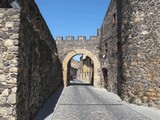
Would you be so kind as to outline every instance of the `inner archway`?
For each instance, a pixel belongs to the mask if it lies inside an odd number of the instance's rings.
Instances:
[[[89,57],[89,56],[81,54],[79,54],[77,55],[72,57],[68,63],[68,71],[67,75],[68,85],[93,85],[94,71],[94,66],[93,62]]]
[[[99,72],[100,68],[100,64],[98,59],[96,55],[95,55],[91,52],[85,49],[77,49],[70,51],[66,56],[63,61],[62,63],[63,65],[63,82],[65,87],[69,85],[68,78],[68,71],[69,73],[68,65],[73,56],[77,55],[78,54],[82,54],[88,56],[93,62],[94,66],[94,70],[93,72],[94,76],[92,77],[95,77],[91,79],[93,79],[93,86],[98,87],[100,87],[100,76],[98,72]]]

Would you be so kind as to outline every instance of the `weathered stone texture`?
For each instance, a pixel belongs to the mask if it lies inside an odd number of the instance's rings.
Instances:
[[[17,40],[18,40],[17,38],[13,38],[11,37],[18,34],[19,26],[14,26],[14,24],[19,24],[19,20],[20,12],[16,10],[10,9],[4,9],[0,8],[0,49],[0,72],[0,118],[3,117],[5,117],[4,118],[9,116],[16,117],[13,112],[15,109],[17,101],[16,100],[16,92],[15,88],[17,87],[17,77],[16,79],[17,74],[17,70],[18,60],[17,62],[18,57],[17,56],[18,52],[17,45],[12,44]],[[17,49],[14,49],[15,48]]]
[[[132,1],[130,0],[112,0],[109,8],[101,28],[102,33],[101,40],[102,49],[101,47],[102,53],[101,58],[102,67],[106,67],[108,70],[108,84],[109,82],[108,88],[110,91],[110,84],[115,80],[115,87],[112,87],[113,91],[117,92],[124,100],[135,103],[135,104],[152,106],[160,108],[160,95],[159,97],[160,91],[159,92],[160,84],[160,53],[160,34],[159,36],[160,28],[160,10],[159,5],[160,7],[160,2],[155,0],[150,1],[146,0],[141,1],[137,0]],[[107,42],[107,47],[102,46]],[[113,17],[116,12],[116,18]],[[106,55],[106,57],[102,56]]]
[[[46,101],[50,96],[56,89],[58,87],[62,84],[62,71],[61,64],[58,58],[56,45],[52,36],[43,18],[33,0],[27,0],[25,1],[21,1],[22,10],[20,11],[9,8],[0,8],[0,48],[2,52],[0,59],[3,63],[0,63],[0,108],[2,107],[4,111],[0,112],[0,117],[6,119],[31,120]],[[9,6],[1,6],[4,7],[10,7]]]
[[[61,39],[58,40],[58,37],[56,43],[57,43],[58,53],[59,56],[62,61],[65,57],[67,53],[75,49],[85,49],[92,52],[93,54],[94,52],[96,56],[99,57],[98,55],[99,51],[99,41],[97,36],[91,37],[89,37],[93,39],[88,40],[87,41],[85,36],[78,36],[78,40],[76,40],[72,37],[74,36],[68,36],[65,38],[69,38],[65,40]],[[70,38],[72,39],[69,39]]]
[[[159,87],[160,89],[160,36],[159,31],[160,33],[160,10],[159,5],[160,7],[160,1],[155,0],[149,1],[150,0],[140,1],[137,0],[133,1],[129,1],[125,0],[121,3],[122,9],[122,16],[121,35],[123,47],[122,46],[123,60],[123,68],[124,72],[123,75],[125,80],[126,80],[124,88],[124,92],[123,95],[125,100],[130,100],[132,96],[141,100],[142,104],[147,105],[147,103],[150,107],[150,102],[155,103],[151,105],[154,106],[158,106],[160,109],[160,96],[157,95],[160,93]],[[132,94],[131,96],[128,92],[129,90]]]
[[[17,104],[18,112],[17,110],[18,118],[19,119],[33,119],[33,118],[38,111],[50,96],[56,89],[56,88],[62,84],[62,72],[61,65],[58,58],[57,54],[56,45],[48,29],[45,25],[44,23],[44,26],[40,23],[43,23],[41,16],[39,16],[40,21],[33,22],[33,23],[28,22],[25,16],[27,16],[25,14],[21,13],[20,38],[19,45],[20,43],[19,52],[19,67],[19,71],[17,93],[19,100],[18,98],[19,103]],[[43,27],[41,28],[38,27]]]
[[[106,73],[108,74],[106,79],[104,79],[105,83],[106,83],[105,87],[110,91],[117,93],[117,30],[116,21],[116,17],[114,22],[114,15],[116,16],[117,12],[116,9],[116,0],[112,0],[112,2],[110,2],[110,6],[109,6],[108,10],[104,19],[104,21],[101,28],[101,41],[100,45],[101,53],[100,52],[101,65],[102,69],[106,68],[108,72]],[[103,76],[104,78],[106,77],[104,76]]]
[[[94,77],[95,83],[94,81],[94,86],[98,87],[102,87],[103,85],[103,80],[101,78],[101,74],[102,74],[100,69],[99,54],[99,36],[92,36],[91,35],[90,40],[86,40],[86,37],[84,36],[78,36],[78,38],[76,41],[73,36],[67,36],[65,41],[62,37],[58,37],[56,42],[58,50],[58,53],[59,57],[63,64],[63,66],[67,66],[68,64],[69,63],[64,61],[66,60],[67,61],[71,59],[74,55],[81,54],[87,55],[87,56],[91,58],[94,63]],[[67,74],[65,73],[64,73],[65,75],[62,76],[64,77]],[[65,69],[67,68],[62,68]],[[65,77],[64,80],[65,82]],[[93,61],[94,60],[96,61]],[[64,72],[64,69],[63,71]]]

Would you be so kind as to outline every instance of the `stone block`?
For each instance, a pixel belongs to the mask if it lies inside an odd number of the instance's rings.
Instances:
[[[9,75],[13,78],[17,78],[17,73],[14,73]]]
[[[6,82],[1,82],[2,85],[7,85]]]
[[[132,102],[138,105],[141,105],[142,103],[140,99],[141,98],[137,98]]]
[[[3,74],[3,70],[0,70],[0,74]]]
[[[5,81],[5,76],[6,75],[2,74],[0,76],[0,81]]]
[[[16,117],[8,117],[7,120],[16,120]]]
[[[5,27],[10,28],[12,28],[14,24],[13,22],[6,22]]]
[[[13,93],[9,95],[8,98],[8,103],[12,104],[16,104],[16,94]]]
[[[6,89],[2,92],[2,96],[4,97],[9,95],[9,91],[10,90]]]
[[[9,84],[16,84],[17,83],[17,79],[15,78],[13,78],[9,80],[7,80],[5,81]]]
[[[143,97],[143,101],[147,103],[149,99],[147,98],[149,97],[145,96]]]
[[[0,101],[2,104],[7,102],[5,101],[7,100],[5,96],[4,98],[1,94],[0,96]]]
[[[17,89],[17,87],[13,87],[12,90],[13,93],[16,93]]]
[[[150,97],[150,100],[155,101],[159,99],[156,97]]]
[[[149,94],[151,95],[149,96],[155,97],[156,95],[157,94],[153,92]]]
[[[10,46],[8,50],[11,52],[17,52],[18,51],[18,47],[16,46],[12,46],[11,48]]]
[[[139,23],[141,20],[141,18],[137,15],[135,18],[134,22]]]
[[[16,120],[16,117],[3,117],[2,120]]]
[[[17,73],[18,68],[16,67],[11,67],[10,70],[11,73]]]
[[[14,60],[10,61],[10,66],[14,67],[17,66],[18,66],[18,61],[16,59],[12,59]]]
[[[7,114],[7,108],[5,107],[0,107],[0,116],[6,116]]]
[[[13,54],[7,54],[5,57],[5,59],[10,60],[11,60],[15,57],[14,56]]]
[[[0,35],[1,38],[4,39],[8,39],[9,37],[9,35],[5,32],[1,32]]]
[[[153,89],[148,89],[149,92],[153,92],[155,90]]]
[[[13,15],[12,18],[15,19],[19,19],[19,15]]]
[[[145,35],[150,33],[147,31],[143,31],[142,30],[141,34]]]
[[[3,33],[4,32],[7,32],[9,29],[4,27],[5,28],[2,28]]]
[[[13,45],[13,40],[9,39],[5,41],[4,42],[4,46],[9,47]]]
[[[0,65],[0,70],[3,70],[4,66],[1,62]]]
[[[18,39],[19,38],[19,34],[12,34],[14,35],[10,36],[10,39]]]
[[[12,107],[8,107],[7,110],[7,115],[12,115],[13,112],[13,108]]]

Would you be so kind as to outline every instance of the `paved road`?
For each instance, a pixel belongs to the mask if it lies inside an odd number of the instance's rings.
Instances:
[[[91,86],[83,85],[72,85],[64,89],[61,95],[57,105],[54,111],[52,118],[52,120],[148,120],[150,119],[133,110],[121,104],[121,101],[117,101],[117,99],[115,99],[108,95],[103,91],[99,89],[97,89]],[[81,83],[79,80],[78,83]]]
[[[104,89],[95,88],[91,86],[88,86],[88,84],[84,84],[84,82],[80,80],[75,80],[71,82],[71,86],[67,87],[63,89],[63,88],[58,89],[48,101],[45,105],[40,111],[37,115],[34,120],[159,120],[160,116],[160,111],[153,109],[145,107],[135,106],[137,105],[128,104],[125,102],[121,101],[119,97],[117,95],[108,92]]]

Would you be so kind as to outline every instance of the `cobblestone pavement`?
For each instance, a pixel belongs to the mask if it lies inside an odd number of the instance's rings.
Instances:
[[[57,104],[52,117],[52,120],[150,120],[150,119],[135,111],[121,104],[121,100],[118,100],[113,98],[104,92],[100,89],[85,85],[81,84],[82,85],[74,85],[64,88],[64,89]]]

